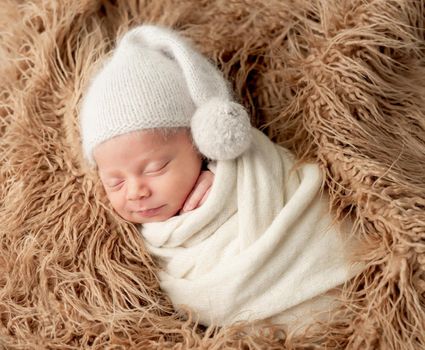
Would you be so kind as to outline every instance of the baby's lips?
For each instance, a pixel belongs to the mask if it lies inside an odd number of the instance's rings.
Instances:
[[[136,211],[136,213],[140,215],[140,216],[147,217],[152,217],[156,216],[160,213],[161,209],[166,205],[163,205],[155,208],[143,210]]]

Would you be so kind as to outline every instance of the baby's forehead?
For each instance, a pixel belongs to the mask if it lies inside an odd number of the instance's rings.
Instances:
[[[162,128],[156,128],[140,130],[142,134],[149,134],[153,135],[157,137],[161,137],[167,139],[180,135],[181,136],[185,136],[191,139],[191,133],[189,128],[187,127],[166,127]]]
[[[172,154],[197,152],[193,144],[190,132],[187,128],[170,128],[166,129],[156,129],[140,130],[120,135],[104,142],[96,147],[94,151],[94,156],[96,163],[102,167],[115,167],[127,160],[130,162],[144,160],[154,159]]]

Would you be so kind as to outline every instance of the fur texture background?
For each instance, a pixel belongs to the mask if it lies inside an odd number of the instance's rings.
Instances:
[[[139,0],[27,0],[1,0],[0,25],[0,349],[57,349],[200,348],[299,349],[303,348],[356,349],[425,349],[425,0]],[[364,244],[352,257],[365,263],[366,270],[345,286],[344,305],[328,324],[317,324],[301,335],[283,334],[278,327],[239,325],[223,329],[205,329],[172,311],[165,296],[159,291],[154,264],[144,250],[142,240],[135,229],[118,218],[106,204],[96,176],[88,172],[81,161],[78,125],[78,109],[81,96],[97,61],[109,52],[115,40],[130,27],[147,22],[160,23],[182,30],[233,82],[236,94],[250,111],[253,123],[263,129],[274,140],[295,152],[300,159],[316,160],[323,168],[336,219],[351,214],[356,221],[355,233]]]

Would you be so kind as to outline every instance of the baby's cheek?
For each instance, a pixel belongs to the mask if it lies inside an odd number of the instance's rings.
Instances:
[[[113,208],[118,212],[120,212],[124,206],[124,204],[123,202],[125,197],[123,193],[115,192],[107,192],[107,196]]]
[[[185,178],[181,176],[177,176],[173,175],[175,176],[170,176],[163,179],[164,180],[162,184],[158,184],[157,188],[161,189],[164,199],[170,204],[177,210],[181,209],[185,200],[189,193],[190,193],[191,189],[188,184],[188,179],[183,179]]]
[[[195,186],[198,176],[193,175],[195,174],[191,174],[187,176],[186,176],[181,179],[181,186],[180,184],[181,191],[181,195],[183,203],[189,195],[193,190]]]

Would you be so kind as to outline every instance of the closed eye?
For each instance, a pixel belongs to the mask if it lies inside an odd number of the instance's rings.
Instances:
[[[170,162],[171,161],[168,161],[164,163],[159,165],[155,165],[147,168],[148,169],[145,169],[144,173],[148,175],[155,175],[163,171],[167,166]]]
[[[115,189],[119,187],[122,183],[123,185],[124,180],[120,180],[118,181],[106,183],[106,186],[111,189]]]

